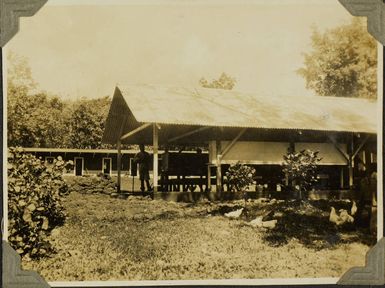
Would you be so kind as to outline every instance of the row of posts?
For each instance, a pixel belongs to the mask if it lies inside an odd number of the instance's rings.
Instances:
[[[154,192],[157,192],[158,186],[158,162],[159,130],[158,126],[154,122],[153,127],[153,178]],[[222,190],[222,171],[221,167],[222,157],[221,153],[222,149],[221,141],[217,139],[216,144],[216,191],[221,194]],[[349,187],[353,187],[353,180],[354,158],[353,153],[354,149],[354,145],[353,141],[350,141],[351,145],[349,148],[350,152],[348,155],[348,163],[349,183]],[[118,194],[121,189],[121,166],[122,160],[121,145],[121,141],[120,138],[117,144],[118,155],[117,159],[118,175],[117,184]],[[211,189],[211,176],[210,165],[208,168],[208,188]],[[341,168],[341,189],[343,186],[343,180],[344,176]],[[295,144],[292,142],[291,146]]]

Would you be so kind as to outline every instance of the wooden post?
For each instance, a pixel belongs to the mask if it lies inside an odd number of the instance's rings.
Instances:
[[[117,142],[117,148],[118,152],[117,157],[117,170],[118,174],[117,181],[117,193],[120,193],[121,191],[121,175],[122,161],[121,144],[122,140],[121,136],[123,133],[125,126],[125,124],[127,120],[127,116],[125,116],[121,124],[119,134],[119,138]]]
[[[354,179],[353,174],[353,168],[352,159],[350,159],[349,162],[349,187],[352,188],[354,183],[353,184],[354,180],[353,182]]]
[[[285,185],[288,186],[289,186],[289,178],[288,173],[285,173]]]
[[[344,168],[342,165],[340,172],[340,188],[343,189],[344,187]]]
[[[210,163],[207,167],[207,190],[210,191],[211,191],[211,168]]]
[[[222,191],[222,180],[221,161],[221,157],[222,159],[221,150],[221,141],[217,140],[216,143],[216,168],[217,166],[216,173],[216,191],[218,195],[220,195]]]
[[[153,127],[153,187],[154,185],[153,190],[155,194],[158,190],[158,128],[156,124],[154,122]]]
[[[117,193],[120,193],[121,191],[121,157],[121,142],[122,141],[118,140],[117,145],[118,152],[117,157],[117,174],[118,172],[117,181]]]
[[[351,136],[350,147],[351,145],[350,150],[348,163],[349,175],[349,188],[352,188],[354,183],[353,169],[354,165],[354,150],[353,133]]]

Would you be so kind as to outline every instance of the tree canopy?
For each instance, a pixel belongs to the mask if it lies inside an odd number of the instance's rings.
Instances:
[[[8,141],[8,146],[36,147],[47,148],[53,147],[60,148],[99,148],[107,146],[101,144],[101,140],[110,103],[110,98],[106,97],[91,99],[66,100],[59,97],[40,90],[38,86],[33,79],[30,67],[26,58],[10,53],[8,56],[8,79],[7,111]]]
[[[236,79],[227,75],[226,73],[222,73],[218,79],[214,79],[210,82],[203,77],[199,80],[200,85],[203,87],[208,88],[223,89],[228,90],[232,90],[236,83]]]
[[[43,93],[28,95],[23,93],[14,95],[8,94],[8,146],[36,147],[59,147],[63,145],[65,136],[68,132],[67,126],[65,124],[65,107],[62,101],[56,97],[50,97]]]
[[[103,98],[91,99],[82,99],[73,104],[72,116],[69,119],[69,124],[70,130],[68,140],[68,146],[75,148],[99,148],[103,146],[101,142],[104,129],[105,121],[107,117],[108,111],[111,101],[108,96]]]
[[[377,44],[375,40],[368,32],[364,20],[354,17],[351,23],[321,32],[314,28],[311,40],[313,51],[304,54],[304,66],[297,72],[304,77],[306,81],[306,87],[312,89],[318,94],[322,96],[353,97],[375,99],[377,91]]]
[[[8,56],[8,82],[7,109],[8,146],[38,147],[54,147],[63,143],[62,135],[66,135],[66,126],[64,121],[65,111],[65,105],[59,97],[51,95],[44,91],[39,91],[38,87],[32,77],[31,70],[26,59],[11,52]]]

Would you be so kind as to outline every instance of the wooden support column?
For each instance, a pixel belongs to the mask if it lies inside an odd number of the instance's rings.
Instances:
[[[362,149],[367,142],[369,138],[369,135],[367,135],[361,142],[355,151],[353,150],[352,155],[353,155],[352,158],[354,159]],[[354,146],[352,146],[352,150],[353,148],[354,150]]]
[[[349,168],[348,166],[349,172],[349,187],[352,188],[354,183],[352,182],[354,182],[353,169],[352,161],[350,159],[349,164]]]
[[[121,191],[121,161],[122,157],[121,152],[121,140],[118,140],[117,145],[118,154],[117,155],[117,174],[118,172],[117,179],[117,193],[120,193]]]
[[[153,127],[153,187],[154,185],[153,190],[155,194],[158,190],[158,127],[154,122]]]
[[[354,180],[353,170],[354,166],[354,149],[353,134],[351,135],[350,146],[350,150],[348,162],[349,178],[349,188],[352,188],[354,183],[353,184]]]
[[[345,152],[339,145],[337,141],[334,137],[328,136],[331,142],[332,142],[334,146],[341,155],[346,159],[348,166],[348,179],[349,188],[352,188],[353,184],[353,177],[354,157],[353,134],[351,135],[350,144],[350,148],[348,145],[348,153]],[[340,178],[340,185],[341,189],[345,186],[344,179],[345,179],[344,172],[343,174],[344,167],[341,167]]]
[[[220,195],[222,191],[222,177],[221,162],[222,158],[221,151],[221,141],[217,140],[216,143],[216,183],[216,192]]]
[[[353,158],[349,159],[349,188],[352,188],[353,186],[353,179],[354,181],[353,174],[353,159],[351,159]]]
[[[117,142],[117,153],[118,151],[117,158],[117,193],[120,193],[121,191],[121,177],[122,159],[122,154],[121,150],[122,136],[125,126],[127,120],[127,116],[125,116],[121,124],[119,134],[119,138]]]
[[[207,167],[207,190],[210,191],[211,191],[211,168],[210,163]]]
[[[366,136],[361,142],[355,150],[354,146],[354,134],[351,135],[350,145],[350,149],[348,157],[349,180],[349,186],[351,189],[354,183],[354,162],[355,158],[362,149],[367,142],[369,138],[369,135]]]
[[[344,187],[344,169],[343,165],[340,169],[340,188],[343,189]]]

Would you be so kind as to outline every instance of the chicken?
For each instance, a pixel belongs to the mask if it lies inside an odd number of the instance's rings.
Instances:
[[[245,208],[243,208],[227,213],[225,213],[224,216],[232,219],[236,219],[239,218],[242,213],[244,209]]]
[[[266,228],[272,229],[275,228],[276,224],[277,224],[277,220],[275,219],[273,220],[262,222],[262,226]]]
[[[248,225],[255,227],[262,227],[263,220],[262,222],[262,220],[263,216],[260,216],[255,219],[247,223],[247,225]]]
[[[354,200],[351,208],[351,214],[350,212],[351,216],[354,216],[357,212],[358,209],[355,201]]]
[[[340,214],[340,217],[344,224],[345,223],[352,223],[354,222],[354,218],[350,215],[349,215],[347,210],[343,209],[341,209],[339,210]]]
[[[336,212],[335,208],[333,207],[331,207],[331,213],[330,211],[329,221],[336,224],[336,225],[340,225],[339,224],[341,220]]]
[[[352,223],[354,222],[354,218],[350,215],[348,214],[347,210],[343,209],[340,209],[339,211],[340,215],[338,215],[334,207],[331,207],[331,212],[329,217],[329,221],[336,224],[338,226],[342,225],[346,223]]]
[[[268,221],[263,221],[263,216],[260,216],[255,219],[247,223],[247,225],[249,225],[253,227],[258,227],[271,228],[269,229],[275,228],[276,224],[277,224],[277,220],[276,219]]]

